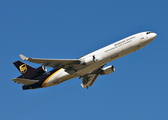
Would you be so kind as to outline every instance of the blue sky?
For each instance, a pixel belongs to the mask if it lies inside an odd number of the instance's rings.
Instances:
[[[20,119],[27,120],[31,119],[36,120],[56,119],[63,120],[68,119],[79,120],[89,120],[93,119],[100,120],[104,119],[109,120],[113,119],[118,120],[167,120],[168,118],[168,76],[167,72],[168,64],[167,47],[168,17],[167,13],[168,9],[167,5],[168,1],[164,0],[143,0],[139,1],[131,0],[80,0],[46,0],[31,0],[27,1],[19,0],[14,1],[10,0],[0,0],[0,47],[1,65],[0,69],[1,73],[0,102],[0,115],[2,120]],[[116,69],[115,72],[106,76],[100,76],[90,89],[82,89],[81,84],[82,81],[77,78],[63,83],[56,86],[40,89],[23,91],[20,84],[16,84],[10,79],[20,76],[19,72],[12,63],[20,59],[18,55],[23,54],[29,57],[71,59],[78,58],[93,51],[119,40],[133,34],[145,31],[151,31],[159,34],[154,41],[145,47],[133,53],[107,64],[114,65]],[[41,66],[33,63],[25,62],[35,67]]]

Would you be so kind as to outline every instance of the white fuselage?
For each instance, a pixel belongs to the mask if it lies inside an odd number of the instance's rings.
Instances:
[[[75,74],[71,75],[65,71],[66,70],[62,68],[50,76],[50,78],[46,81],[45,86],[52,86],[60,83],[73,78],[77,77],[82,76],[93,71],[98,68],[99,68],[107,63],[119,58],[135,51],[140,49],[148,44],[153,40],[155,39],[156,35],[156,33],[151,33],[147,34],[147,32],[142,32],[137,34],[136,34],[123,39],[107,46],[95,51],[80,58],[78,59],[84,59],[91,56],[95,56],[96,62],[92,63],[93,64],[87,65],[82,69],[78,70]]]

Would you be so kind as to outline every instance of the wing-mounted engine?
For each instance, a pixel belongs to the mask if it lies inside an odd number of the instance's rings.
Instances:
[[[89,65],[97,61],[98,59],[94,56],[96,55],[94,55],[81,59],[80,60],[80,64],[83,65]],[[77,71],[79,67],[80,66],[75,66],[75,67],[70,65],[69,67],[68,65],[64,67],[65,71],[71,75],[72,75],[77,72]]]
[[[97,61],[98,59],[94,56],[96,55],[92,55],[92,56],[87,57],[82,60],[81,64],[88,65],[89,65]]]
[[[107,75],[115,71],[115,69],[113,65],[112,65],[105,67],[104,69],[103,67],[100,73],[100,75]]]

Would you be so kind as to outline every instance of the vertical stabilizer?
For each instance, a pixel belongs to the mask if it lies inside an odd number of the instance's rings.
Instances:
[[[19,61],[17,61],[13,63],[20,72],[22,74],[24,74],[28,71],[32,71],[36,69],[32,67],[18,60]]]

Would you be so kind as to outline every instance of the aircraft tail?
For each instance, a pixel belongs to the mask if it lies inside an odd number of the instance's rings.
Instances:
[[[13,63],[20,72],[22,74],[28,73],[30,71],[34,71],[36,69],[32,67],[18,60],[19,61],[17,61]]]
[[[25,64],[25,63],[18,60],[19,61],[17,61],[13,63],[20,72],[22,75],[17,78],[29,79],[33,79],[38,76],[41,75],[42,75],[48,70],[43,66],[41,66],[37,68],[35,68],[27,64]]]

